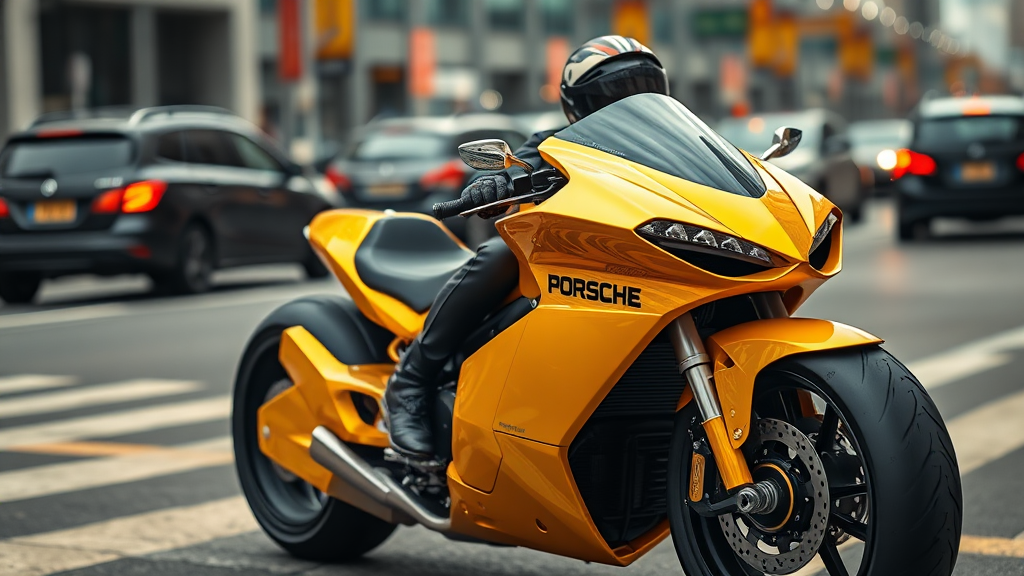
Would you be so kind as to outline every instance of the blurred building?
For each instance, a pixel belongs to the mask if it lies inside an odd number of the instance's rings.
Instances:
[[[250,0],[6,0],[0,3],[0,135],[22,128],[43,112],[117,106],[133,107],[168,104],[199,103],[223,106],[258,121],[259,103],[259,59],[256,40],[257,5]]]
[[[1011,0],[1010,13],[1010,32],[1009,79],[1012,89],[1019,93],[1024,94],[1024,0]]]

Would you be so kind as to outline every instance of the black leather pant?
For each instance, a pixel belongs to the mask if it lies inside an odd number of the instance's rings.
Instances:
[[[427,317],[423,331],[408,351],[405,368],[408,374],[425,384],[437,376],[446,362],[459,348],[472,331],[478,328],[487,315],[496,310],[501,303],[517,285],[519,272],[518,261],[511,250],[499,236],[483,242],[478,248],[476,255],[464,265],[450,278],[436,297]]]

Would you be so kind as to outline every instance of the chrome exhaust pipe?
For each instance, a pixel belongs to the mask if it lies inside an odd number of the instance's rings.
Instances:
[[[313,460],[326,468],[362,495],[387,508],[403,513],[417,523],[436,532],[449,532],[451,527],[450,518],[438,516],[427,509],[419,503],[391,477],[375,469],[324,426],[319,426],[312,432],[312,441],[309,451]]]

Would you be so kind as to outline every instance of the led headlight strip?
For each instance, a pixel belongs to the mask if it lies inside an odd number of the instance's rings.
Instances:
[[[828,235],[838,219],[834,214],[829,213],[825,220],[815,233],[809,253],[813,253],[818,248]]]
[[[638,228],[637,232],[658,244],[668,248],[691,249],[731,257],[766,266],[776,266],[770,253],[765,249],[741,239],[729,235],[690,225],[671,221],[655,220]]]

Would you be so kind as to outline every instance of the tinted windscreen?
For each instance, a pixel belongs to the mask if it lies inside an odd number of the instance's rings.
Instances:
[[[603,151],[689,181],[739,195],[759,197],[765,193],[765,187],[758,174],[744,155],[706,125],[679,102],[664,95],[644,93],[618,101],[579,121],[556,134],[557,138]]]
[[[0,173],[5,177],[47,177],[106,170],[126,166],[131,162],[133,147],[131,142],[123,137],[108,137],[94,138],[43,139],[14,142],[7,147],[0,158]]]
[[[1012,116],[970,116],[950,118],[922,120],[917,128],[916,141],[923,143],[966,144],[974,142],[1010,142],[1024,140],[1024,118]]]
[[[382,131],[369,134],[361,141],[357,143],[349,156],[354,160],[385,160],[428,159],[445,157],[455,153],[455,149],[449,138],[437,134],[400,131]]]

